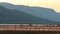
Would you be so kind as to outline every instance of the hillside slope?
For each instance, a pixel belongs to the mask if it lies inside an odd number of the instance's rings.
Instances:
[[[54,21],[58,21],[57,22],[59,21],[60,23],[60,14],[56,12],[55,11],[55,10],[49,8],[41,7],[33,7],[21,5],[15,5],[8,3],[0,3],[0,5],[4,7],[12,10],[15,9],[29,14],[37,17],[46,19]]]
[[[0,24],[55,24],[57,23],[46,19],[35,17],[37,16],[33,16],[21,11],[16,10],[12,10],[5,8],[1,6],[0,7]]]

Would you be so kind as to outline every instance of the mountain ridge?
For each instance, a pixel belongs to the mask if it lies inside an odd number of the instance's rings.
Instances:
[[[59,22],[60,20],[60,14],[56,13],[55,10],[49,8],[39,7],[32,7],[21,5],[15,5],[8,3],[0,3],[0,5],[1,5],[6,8],[13,10],[14,9],[19,10],[23,12],[27,13],[34,16],[39,17],[50,20]]]
[[[0,7],[0,24],[54,24],[55,23],[56,25],[56,22],[55,22],[45,19],[34,16],[31,15],[24,12],[22,12],[18,10],[12,10],[5,8],[1,6]]]

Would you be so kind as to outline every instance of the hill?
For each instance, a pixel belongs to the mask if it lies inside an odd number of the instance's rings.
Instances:
[[[50,21],[50,20],[37,17],[26,13],[18,10],[11,10],[4,7],[0,6],[0,24],[56,24],[56,22]]]

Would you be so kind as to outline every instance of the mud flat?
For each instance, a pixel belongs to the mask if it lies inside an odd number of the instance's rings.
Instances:
[[[60,25],[38,25],[34,24],[36,25],[28,24],[1,24],[0,27],[0,34],[60,34]]]

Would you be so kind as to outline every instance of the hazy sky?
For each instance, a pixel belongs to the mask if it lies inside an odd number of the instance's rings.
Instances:
[[[57,11],[58,12],[60,12],[60,0],[0,0],[0,2],[7,2],[20,5],[24,5],[33,6],[44,7],[51,8]]]

